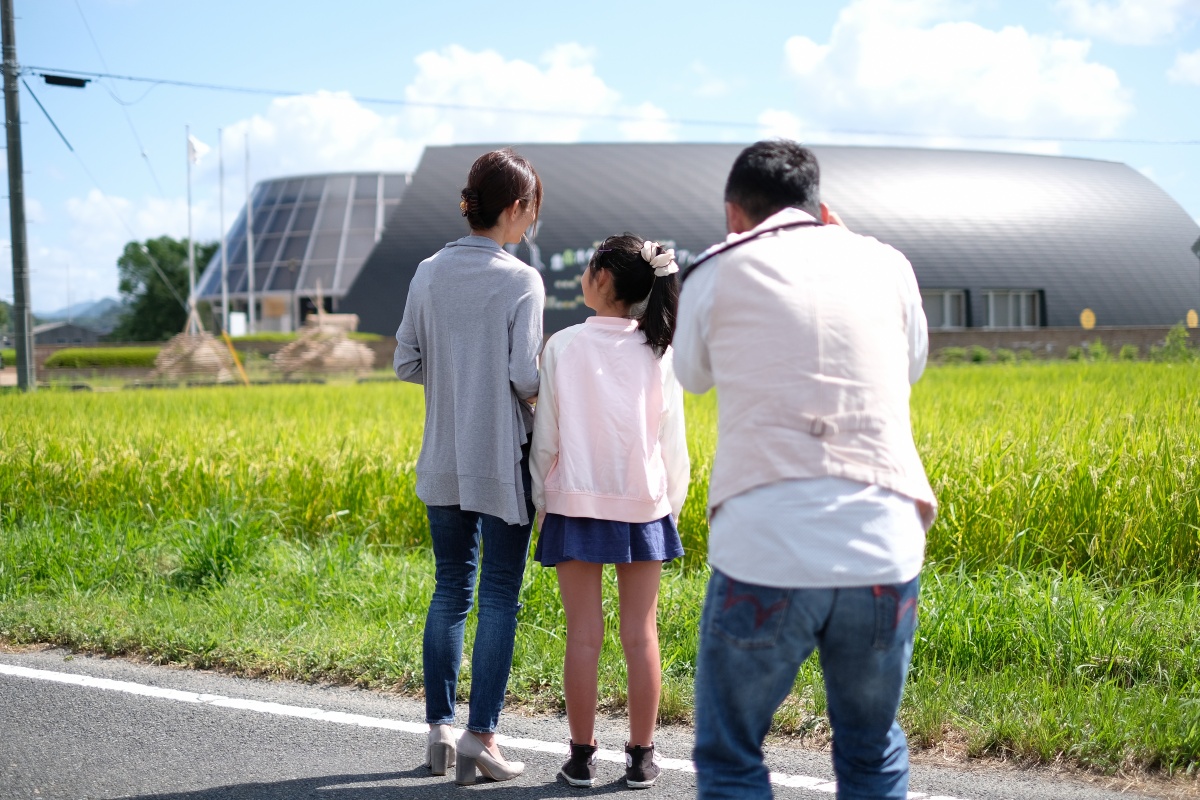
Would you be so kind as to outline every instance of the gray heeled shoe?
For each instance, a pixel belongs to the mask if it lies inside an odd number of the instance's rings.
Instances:
[[[505,781],[519,776],[524,770],[524,762],[508,761],[501,756],[498,760],[472,732],[466,730],[458,740],[455,783],[461,785],[470,785],[476,781],[477,771],[494,781]]]
[[[456,763],[456,754],[455,733],[452,725],[440,724],[431,724],[428,736],[427,755],[426,765],[433,775],[445,775],[450,767],[454,767]]]

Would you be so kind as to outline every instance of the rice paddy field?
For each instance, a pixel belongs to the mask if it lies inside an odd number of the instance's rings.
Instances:
[[[396,382],[355,385],[267,386],[141,392],[0,394],[0,642],[42,643],[264,676],[341,681],[419,694],[421,629],[434,577],[423,506],[412,492],[424,410],[420,389]],[[943,508],[928,542],[917,643],[901,719],[913,745],[973,756],[1068,763],[1103,772],[1196,773],[1200,760],[1200,365],[1109,362],[1000,364],[931,368],[914,391],[915,436]],[[665,721],[688,721],[698,622],[706,576],[704,499],[715,440],[715,397],[687,398],[694,483],[680,524],[689,556],[665,569],[661,597]],[[562,708],[563,621],[553,572],[529,565],[509,702],[543,710]],[[776,719],[776,733],[823,744],[829,735],[819,671],[810,661]],[[601,702],[614,711],[623,705],[623,668],[613,619],[601,667]]]

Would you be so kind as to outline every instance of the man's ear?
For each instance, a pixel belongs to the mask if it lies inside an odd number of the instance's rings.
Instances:
[[[831,213],[829,208],[826,203],[822,202],[819,205],[819,211],[820,221],[824,224],[831,224]]]

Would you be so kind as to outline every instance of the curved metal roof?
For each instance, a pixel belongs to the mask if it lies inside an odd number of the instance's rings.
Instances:
[[[390,214],[396,209],[407,187],[407,175],[399,173],[363,173],[300,176],[261,181],[252,192],[255,293],[299,292],[313,295],[319,286],[325,296],[340,297],[353,284],[365,260],[380,239]],[[246,207],[242,208],[227,236],[227,277],[230,296],[245,299],[248,290],[247,263]],[[215,302],[221,298],[220,255],[218,250],[197,283],[199,298]]]
[[[922,289],[962,291],[969,307],[968,324],[985,325],[988,290],[1026,290],[1040,294],[1042,325],[1076,327],[1083,308],[1091,308],[1099,325],[1171,325],[1200,304],[1200,266],[1190,249],[1200,230],[1187,213],[1152,181],[1124,164],[1054,156],[903,148],[813,146],[822,167],[822,196],[854,230],[890,243],[909,256]],[[544,272],[547,290],[546,331],[558,330],[591,314],[578,301],[578,277],[594,242],[625,230],[673,244],[685,258],[724,238],[723,189],[728,169],[744,145],[666,144],[543,144],[516,146],[536,166],[546,189],[535,253],[520,245],[518,255]],[[402,314],[409,281],[418,263],[467,230],[458,208],[459,193],[473,159],[494,146],[427,147],[403,202],[340,307],[360,314],[362,329],[393,334]]]

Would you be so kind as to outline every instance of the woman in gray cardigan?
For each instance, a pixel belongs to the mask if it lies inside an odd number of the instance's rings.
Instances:
[[[542,198],[542,184],[530,163],[507,148],[482,155],[471,168],[460,206],[472,232],[420,263],[410,285],[393,364],[398,378],[424,385],[426,412],[422,448],[417,464],[416,494],[427,506],[436,570],[436,583],[424,630],[423,660],[427,721],[430,725],[427,763],[433,773],[442,775],[457,762],[456,783],[473,783],[477,769],[494,780],[507,780],[522,773],[523,763],[506,761],[493,741],[512,663],[519,593],[530,541],[533,513],[528,465],[528,444],[532,428],[531,404],[538,392],[537,356],[542,346],[544,287],[540,273],[503,249],[504,244],[517,243],[536,221]],[[473,650],[467,731],[456,740],[453,731],[457,678],[462,656],[465,621],[473,601],[477,569],[479,574],[477,627]]]

